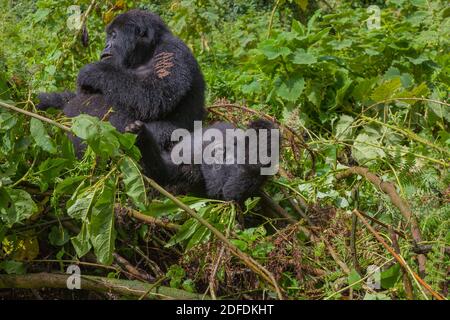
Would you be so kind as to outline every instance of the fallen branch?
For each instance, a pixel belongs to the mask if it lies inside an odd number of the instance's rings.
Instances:
[[[180,229],[180,225],[166,221],[147,215],[144,214],[134,209],[126,207],[120,206],[120,204],[116,204],[116,208],[119,210],[125,210],[127,215],[131,217],[135,218],[147,224],[152,225],[156,225],[163,228],[175,231],[177,231]]]
[[[336,175],[336,179],[339,180],[356,174],[364,177],[386,194],[388,195],[392,202],[399,210],[403,216],[410,225],[411,233],[414,241],[414,245],[420,244],[422,242],[422,238],[418,223],[407,202],[399,196],[393,183],[382,181],[378,176],[370,172],[367,168],[354,166]],[[425,275],[425,269],[426,257],[422,254],[418,255],[419,273],[423,278]]]
[[[149,185],[168,198],[174,202],[177,206],[185,211],[190,216],[198,221],[204,226],[208,229],[220,240],[227,246],[234,255],[240,259],[252,270],[258,274],[269,283],[273,286],[277,294],[279,299],[282,300],[283,296],[279,287],[274,277],[271,272],[261,265],[255,260],[249,256],[245,253],[241,251],[235,246],[218,230],[213,226],[206,220],[200,216],[192,209],[166,190],[153,180],[145,176],[144,177],[149,184]]]
[[[80,275],[81,289],[98,292],[113,292],[120,295],[135,297],[140,297],[148,291],[148,299],[178,299],[201,300],[203,295],[188,292],[183,290],[162,286],[152,288],[153,284],[149,284],[134,280],[126,280],[85,275]],[[39,289],[42,288],[60,288],[67,289],[67,279],[72,275],[53,273],[33,273],[21,275],[10,275],[0,274],[0,289],[9,288]]]
[[[71,132],[70,128],[55,121],[35,113],[25,110],[0,101],[0,106],[26,115],[48,123],[58,127],[63,130],[68,131],[66,132]]]
[[[402,278],[406,295],[409,301],[410,300],[414,300],[414,297],[412,285],[411,281],[408,275],[408,270],[402,267]],[[392,229],[389,230],[391,241],[392,241],[392,245],[396,253],[399,255],[401,254],[400,247],[398,243],[397,235]],[[356,217],[356,214],[352,216]]]
[[[405,270],[409,271],[422,287],[426,289],[430,294],[438,300],[445,300],[445,298],[441,296],[438,292],[434,291],[425,281],[410,268],[401,256],[396,253],[394,249],[390,247],[378,233],[367,221],[359,211],[355,209],[353,213],[359,217],[361,221],[368,229],[380,243],[384,246],[386,250],[390,252],[393,256]]]

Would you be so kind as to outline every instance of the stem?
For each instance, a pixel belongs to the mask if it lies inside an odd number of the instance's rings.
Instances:
[[[35,113],[18,108],[0,101],[0,107],[6,108],[26,115],[48,123],[52,125],[56,126],[65,131],[70,132],[72,132],[70,128],[59,123],[55,121]]]
[[[353,213],[357,215],[363,223],[368,229],[382,245],[386,248],[405,270],[408,270],[413,276],[420,284],[422,286],[434,297],[438,300],[445,300],[445,298],[441,296],[438,292],[434,291],[422,278],[409,268],[409,267],[402,257],[396,253],[394,249],[391,248],[377,232],[373,228],[365,219],[359,212],[356,208]]]

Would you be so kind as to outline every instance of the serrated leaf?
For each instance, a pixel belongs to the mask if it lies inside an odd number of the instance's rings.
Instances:
[[[264,54],[269,60],[273,60],[281,56],[284,57],[288,56],[291,52],[291,51],[288,47],[279,46],[275,43],[268,43],[263,45],[259,48],[260,52]]]
[[[30,131],[31,135],[38,146],[42,148],[43,150],[48,152],[54,155],[57,151],[56,146],[54,142],[50,137],[47,132],[46,128],[45,128],[43,123],[39,120],[34,118],[31,118],[30,123]]]
[[[148,204],[148,200],[146,192],[144,180],[137,163],[128,157],[124,157],[120,164],[120,169],[123,175],[123,180],[125,187],[127,195],[132,199],[136,206],[142,210],[144,210]]]
[[[390,98],[394,96],[394,95],[401,87],[402,86],[400,77],[398,77],[391,80],[386,81],[384,82],[374,90],[371,96],[372,100],[379,102]]]
[[[305,83],[305,81],[303,77],[295,77],[293,78],[287,79],[283,81],[277,89],[276,92],[279,97],[288,101],[295,102],[301,95],[304,89]]]
[[[360,165],[368,161],[378,159],[383,159],[386,155],[383,149],[376,147],[380,144],[375,136],[370,136],[365,133],[360,133],[356,138],[352,147],[352,156],[357,160]]]
[[[17,122],[17,117],[12,114],[8,112],[6,112],[2,110],[0,113],[0,132],[4,132],[11,129],[13,127],[14,127]]]
[[[306,52],[304,49],[300,48],[301,49],[297,49],[294,53],[292,61],[294,64],[303,65],[309,65],[313,64],[317,62],[317,58],[312,54]]]
[[[112,254],[114,252],[116,233],[114,225],[115,180],[110,179],[106,181],[96,202],[92,210],[89,228],[90,238],[98,262],[108,265],[112,263],[113,259]]]
[[[353,132],[353,128],[351,128],[352,122],[353,124],[354,119],[353,117],[346,115],[341,115],[335,127],[335,135],[337,139],[343,140],[352,137]]]
[[[32,199],[29,193],[23,190],[6,188],[0,188],[0,218],[7,224],[5,225],[11,226],[15,223],[17,223],[29,218],[38,211],[38,209],[35,203]]]

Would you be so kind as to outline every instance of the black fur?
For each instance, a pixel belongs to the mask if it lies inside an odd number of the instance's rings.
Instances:
[[[192,130],[194,120],[202,120],[205,114],[204,101],[204,79],[198,64],[189,48],[178,38],[173,35],[161,19],[155,14],[139,10],[132,10],[116,17],[106,30],[107,34],[106,46],[101,56],[102,60],[87,65],[80,70],[77,81],[77,93],[64,92],[60,93],[40,94],[38,108],[45,109],[49,107],[62,108],[67,116],[75,116],[84,113],[103,118],[112,107],[113,113],[107,118],[117,129],[123,132],[128,123],[138,120],[145,122],[145,131],[151,135],[160,149],[170,148],[170,135],[174,129],[181,128]]]
[[[191,164],[175,164],[171,158],[171,151],[164,150],[159,157],[148,157],[152,154],[143,153],[143,162],[145,167],[153,166],[157,168],[160,174],[155,180],[175,194],[181,194],[192,193],[199,196],[204,196],[215,199],[219,199],[229,201],[233,200],[241,204],[248,198],[257,195],[261,186],[264,184],[268,177],[261,175],[260,170],[263,166],[259,161],[255,164],[249,164],[249,145],[247,139],[245,154],[245,164],[193,164],[194,152],[192,155],[192,160]],[[129,130],[138,134],[138,140],[144,145],[156,148],[155,142],[143,129],[143,124],[138,122],[131,126]],[[258,120],[250,123],[249,128],[255,129],[259,134],[259,129],[268,129],[268,154],[270,157],[270,130],[275,128],[274,124],[265,120]],[[232,124],[224,122],[218,122],[205,129],[217,129],[226,137],[226,129],[236,129]],[[202,142],[203,148],[207,147],[211,142]],[[224,157],[230,156],[229,152],[225,148]],[[194,134],[190,132],[192,144]],[[230,155],[236,160],[237,154]],[[196,150],[193,145],[192,146],[193,150]],[[257,153],[257,149],[252,151]]]

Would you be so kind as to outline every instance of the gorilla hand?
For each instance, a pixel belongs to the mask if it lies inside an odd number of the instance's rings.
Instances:
[[[41,101],[35,107],[40,110],[45,110],[51,107],[59,109],[62,109],[67,102],[72,99],[75,95],[75,93],[66,91],[67,92],[55,93],[39,93],[37,98]]]
[[[144,127],[145,123],[141,121],[137,120],[129,124],[125,127],[125,132],[131,133],[140,134]]]

